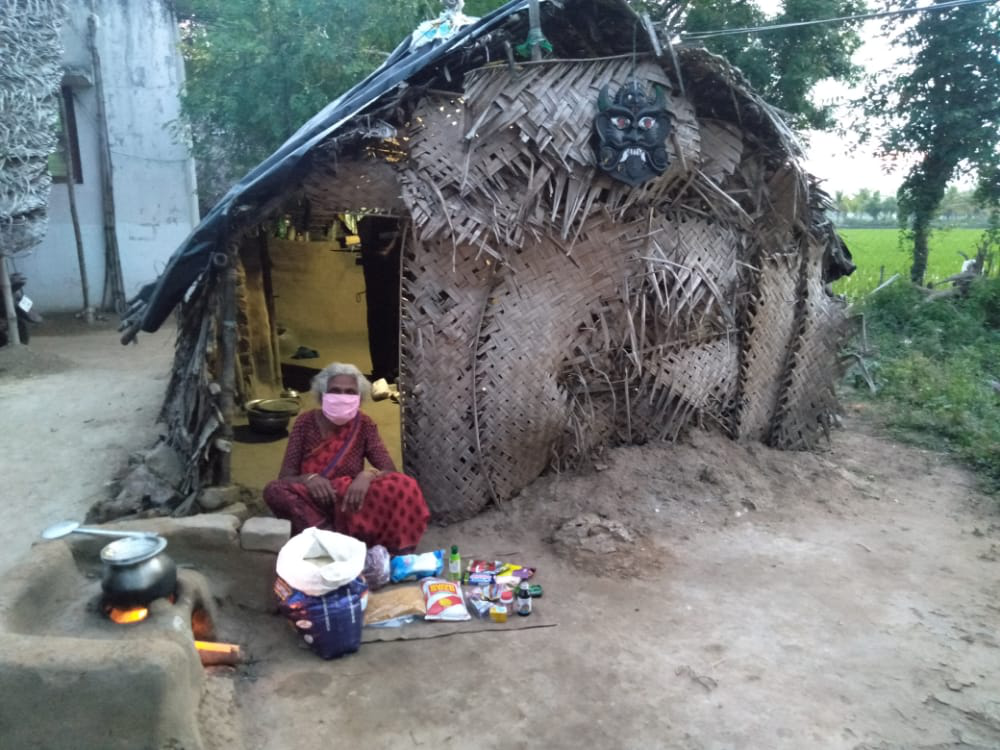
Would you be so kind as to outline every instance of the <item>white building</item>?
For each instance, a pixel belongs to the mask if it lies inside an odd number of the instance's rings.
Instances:
[[[177,24],[168,0],[76,0],[68,4],[68,15],[63,31],[65,74],[63,90],[77,175],[75,192],[92,306],[99,306],[105,294],[107,262],[106,221],[117,239],[125,298],[131,298],[143,284],[157,278],[169,257],[199,221],[194,165],[187,149],[170,127],[180,114],[179,96],[184,78]],[[14,265],[28,276],[27,291],[41,313],[82,310],[83,296],[63,160],[57,156],[50,162],[54,178],[49,207],[49,224],[46,239],[27,256],[18,256]],[[106,218],[101,158],[99,87],[103,92],[113,205]],[[95,71],[89,20],[92,10],[97,19],[94,41],[100,64],[99,77]]]

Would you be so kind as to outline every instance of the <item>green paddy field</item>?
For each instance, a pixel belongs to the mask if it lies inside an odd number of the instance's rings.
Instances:
[[[880,229],[841,229],[839,233],[848,246],[858,267],[853,275],[834,284],[834,291],[850,298],[860,297],[878,286],[880,268],[884,266],[886,280],[896,272],[908,278],[911,261],[910,249],[898,229]],[[963,259],[956,251],[961,251],[972,257],[983,233],[982,229],[950,228],[935,231],[931,236],[929,260],[925,282],[937,281],[960,271]]]

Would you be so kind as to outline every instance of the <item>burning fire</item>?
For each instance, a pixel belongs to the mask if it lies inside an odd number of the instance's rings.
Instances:
[[[123,608],[111,607],[108,612],[109,618],[116,623],[121,624],[129,624],[139,622],[147,618],[149,613],[148,608],[144,607]]]

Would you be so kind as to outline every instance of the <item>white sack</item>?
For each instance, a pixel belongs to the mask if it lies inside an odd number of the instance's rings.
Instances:
[[[290,539],[280,550],[277,558],[276,573],[294,588],[310,596],[321,596],[345,585],[359,576],[364,568],[367,548],[364,542],[340,533],[310,527]]]

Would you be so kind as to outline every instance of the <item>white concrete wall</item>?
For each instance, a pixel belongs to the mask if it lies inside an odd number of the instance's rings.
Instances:
[[[100,20],[97,37],[102,69],[111,153],[118,242],[127,297],[161,273],[166,261],[198,221],[193,164],[184,145],[176,141],[167,124],[179,117],[179,95],[183,82],[183,62],[179,54],[177,25],[166,0],[96,0],[95,7]],[[28,293],[41,312],[74,311],[82,308],[82,291],[65,183],[53,184],[48,235],[31,255],[17,260],[16,266],[28,275]],[[76,197],[84,244],[92,304],[99,304],[104,290],[105,256],[95,87],[75,89],[75,104],[84,184],[76,184]],[[87,4],[81,0],[69,3],[69,18],[63,32],[66,66],[93,70],[87,43]]]

